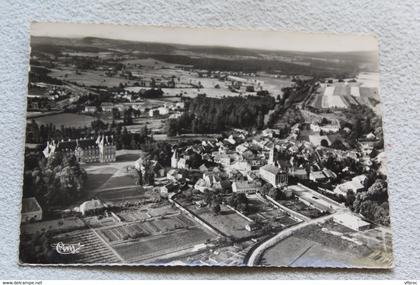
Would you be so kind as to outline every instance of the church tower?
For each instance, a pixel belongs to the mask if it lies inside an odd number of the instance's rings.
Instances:
[[[172,156],[171,159],[171,167],[173,168],[177,168],[179,157],[179,156],[176,149],[175,148]]]
[[[270,165],[275,165],[275,163],[276,157],[275,159],[276,151],[274,144],[273,147],[270,149],[268,163]]]

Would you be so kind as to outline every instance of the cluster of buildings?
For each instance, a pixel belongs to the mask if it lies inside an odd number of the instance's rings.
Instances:
[[[170,104],[163,104],[163,105],[156,108],[149,109],[149,113],[148,113],[150,117],[158,116],[163,116],[167,115],[171,113],[170,119],[171,118],[178,118],[183,113],[179,112],[185,108],[185,106],[184,102],[176,102],[178,103]]]

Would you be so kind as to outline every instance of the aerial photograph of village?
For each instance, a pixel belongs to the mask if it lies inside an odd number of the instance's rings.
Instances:
[[[132,27],[125,26],[40,23],[33,25],[30,46],[19,263],[49,265],[60,264],[96,265],[259,266],[373,268],[391,268],[393,264],[386,163],[382,125],[377,45],[364,44],[372,37],[339,35],[327,37],[320,35],[276,32],[264,40],[264,32],[228,31]]]

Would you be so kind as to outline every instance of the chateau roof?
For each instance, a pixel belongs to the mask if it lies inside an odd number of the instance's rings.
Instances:
[[[75,140],[59,142],[57,146],[58,151],[59,150],[63,150],[66,149],[75,150],[75,149],[77,145],[84,149],[90,146],[96,146],[96,143],[94,139],[84,139],[77,141]]]
[[[57,145],[57,150],[60,150],[69,149],[73,151],[75,150],[77,146],[82,147],[80,148],[85,149],[89,147],[96,147],[98,139],[90,138],[83,138],[78,140],[59,141]],[[102,138],[105,140],[105,144],[106,142],[110,143],[113,143],[113,139],[109,135],[107,140],[105,136]]]

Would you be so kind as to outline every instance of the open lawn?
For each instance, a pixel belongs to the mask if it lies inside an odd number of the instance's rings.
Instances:
[[[58,129],[63,125],[66,127],[83,127],[87,126],[90,127],[92,121],[96,120],[96,118],[91,116],[84,115],[71,113],[59,113],[61,114],[56,114],[38,117],[34,120],[40,125],[47,125],[51,123]]]
[[[186,230],[179,230],[164,234],[158,235],[159,236],[148,237],[132,242],[122,243],[113,247],[127,262],[131,262],[133,263],[145,260],[151,260],[151,262],[155,259],[163,255],[179,251],[188,248],[194,247],[194,246],[205,242],[209,239],[215,237],[200,228],[193,228]]]
[[[132,169],[134,161],[130,159],[124,159],[120,162],[116,162],[105,164],[91,164],[83,166],[87,170],[88,178],[87,183],[84,189],[84,198],[89,199],[93,197],[97,197],[103,200],[103,201],[117,203],[129,201],[139,201],[150,198],[150,195],[140,188],[136,183],[137,173]],[[137,150],[138,154],[127,152],[129,153],[119,153],[122,155],[126,155],[132,158],[138,158],[141,152]]]
[[[133,84],[138,81],[134,80],[128,80],[124,78],[117,76],[110,77],[105,75],[105,72],[103,71],[92,70],[82,71],[78,73],[71,69],[67,69],[63,68],[64,69],[53,69],[49,75],[54,78],[70,82],[76,82],[78,85],[93,86],[118,87],[120,83],[129,85],[133,85]]]
[[[235,238],[242,238],[249,237],[253,235],[253,233],[246,230],[245,227],[249,222],[234,211],[222,205],[221,206],[221,211],[219,215],[215,215],[210,209],[206,207],[202,208],[198,208],[193,205],[187,208],[208,223],[220,231],[228,236],[231,236]]]

